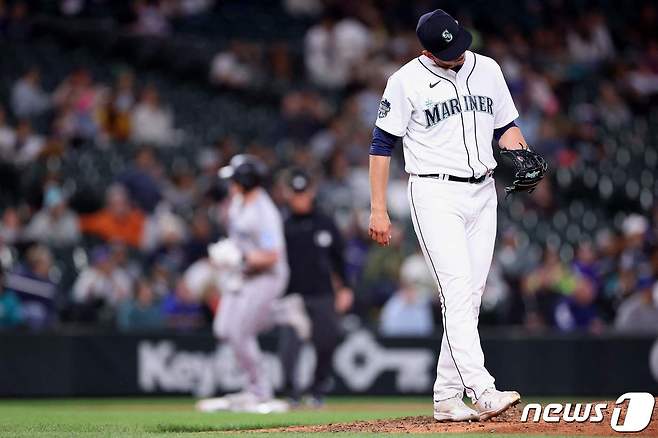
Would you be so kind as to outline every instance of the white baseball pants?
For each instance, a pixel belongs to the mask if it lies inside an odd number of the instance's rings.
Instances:
[[[413,225],[430,271],[437,282],[442,307],[443,337],[437,367],[437,376],[434,387],[434,400],[439,401],[465,392],[475,402],[485,389],[494,387],[494,379],[485,368],[478,330],[479,311],[486,280],[491,264],[495,240],[497,216],[497,197],[493,178],[487,178],[482,184],[477,184],[411,176],[409,181],[408,192]]]

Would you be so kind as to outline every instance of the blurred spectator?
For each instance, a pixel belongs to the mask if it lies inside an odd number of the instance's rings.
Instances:
[[[139,103],[134,107],[131,118],[132,134],[132,140],[139,144],[152,144],[158,146],[168,146],[173,144],[175,139],[173,124],[173,117],[172,113],[161,105],[159,94],[154,86],[147,86],[142,92]]]
[[[401,247],[402,243],[402,235],[400,229],[394,224],[391,232],[392,236],[390,245],[385,247],[374,245],[370,246],[359,286],[361,299],[369,300],[368,305],[379,307],[388,300],[399,287],[400,275],[400,270],[405,257]]]
[[[189,266],[200,259],[206,257],[207,253],[207,246],[218,239],[213,232],[212,226],[206,214],[201,211],[196,211],[193,217],[190,226],[190,235],[184,244],[185,260],[184,265]]]
[[[15,293],[10,290],[6,290],[4,284],[5,284],[4,271],[1,264],[0,267],[0,329],[14,328],[20,324],[22,319],[21,305]]]
[[[139,280],[136,285],[134,296],[124,300],[120,304],[117,311],[117,326],[119,330],[126,331],[154,330],[164,328],[163,316],[161,312],[160,304],[157,299],[149,282],[145,280]]]
[[[130,199],[126,190],[122,185],[112,185],[107,189],[105,197],[105,205],[103,209],[94,213],[83,215],[80,219],[81,230],[85,233],[96,236],[108,242],[116,242],[123,243],[136,248],[140,247],[143,243],[146,219],[143,213],[131,206]]]
[[[299,144],[305,143],[317,132],[328,117],[329,113],[329,109],[325,100],[319,95],[310,91],[303,92],[299,91],[289,92],[282,100],[281,105],[281,120],[279,121],[278,136],[283,137]]]
[[[25,40],[30,36],[31,28],[28,5],[26,1],[16,1],[10,6],[9,18],[6,24],[5,33],[9,39],[16,40]]]
[[[50,108],[51,103],[49,95],[40,87],[40,74],[39,70],[35,68],[31,68],[18,80],[14,84],[11,95],[12,111],[17,118],[28,118],[41,115]]]
[[[284,43],[276,43],[271,48],[269,55],[269,59],[271,66],[273,78],[273,86],[279,85],[283,87],[289,86],[294,80],[294,61],[292,58],[291,51],[288,45]]]
[[[530,106],[526,112],[525,117],[532,116],[533,108],[548,116],[555,115],[559,110],[559,102],[547,78],[534,70],[526,66],[524,73],[525,98]]]
[[[15,145],[15,132],[13,128],[9,126],[7,122],[5,109],[0,104],[0,161],[6,160],[10,160],[12,156]]]
[[[31,329],[45,329],[53,326],[57,318],[55,304],[58,297],[58,284],[51,279],[51,271],[53,264],[51,252],[43,245],[33,245],[27,251],[25,257],[26,263],[18,267],[18,269],[8,275],[5,284],[6,288],[14,292],[19,299],[21,304],[23,323]]]
[[[166,12],[168,12],[164,6],[166,2],[158,0],[138,0],[133,3],[136,20],[132,28],[136,33],[145,35],[160,36],[168,34],[170,30],[170,26],[166,17]]]
[[[555,248],[546,246],[541,264],[528,274],[524,281],[523,286],[529,320],[526,322],[532,325],[537,324],[551,326],[555,323],[555,308],[561,301],[564,295],[570,295],[576,287],[576,279],[573,272],[562,262]],[[583,302],[587,302],[587,291],[583,286]]]
[[[13,207],[7,207],[2,213],[2,219],[0,223],[0,240],[8,244],[13,244],[18,241],[22,231],[22,224],[17,209]]]
[[[645,250],[646,239],[649,228],[649,222],[647,218],[639,214],[631,214],[622,222],[622,229],[625,241],[623,250],[620,255],[620,263],[634,270],[640,275],[650,275],[648,263],[649,263],[648,256]]]
[[[556,326],[563,331],[582,330],[589,330],[593,332],[600,332],[602,326],[602,322],[599,317],[595,303],[596,295],[595,287],[590,278],[583,276],[576,277],[576,283],[571,294],[565,297],[556,305],[554,318]]]
[[[25,165],[30,163],[39,157],[45,146],[45,140],[42,136],[34,134],[33,132],[31,123],[27,120],[22,120],[18,122],[15,135],[15,142],[13,148],[13,159],[16,164]]]
[[[631,332],[645,332],[658,333],[658,283],[648,278],[641,282],[637,292],[625,300],[621,305],[618,311],[615,321],[615,327],[618,331]]]
[[[253,85],[255,73],[247,61],[252,58],[253,52],[247,45],[248,44],[233,40],[227,50],[217,53],[212,60],[210,68],[210,80],[212,83],[238,89],[246,88]]]
[[[599,114],[605,126],[610,129],[619,129],[628,126],[632,120],[632,115],[629,108],[619,94],[616,89],[611,83],[605,82],[599,87],[600,95],[597,107]]]
[[[91,254],[91,265],[81,271],[73,286],[72,293],[72,299],[76,306],[75,319],[82,322],[107,322],[113,317],[114,311],[119,302],[129,296],[131,284],[130,278],[127,273],[118,267],[111,251],[108,247],[96,247]]]
[[[357,62],[361,62],[372,45],[372,37],[368,28],[355,19],[350,17],[343,18],[336,9],[326,11],[320,22],[309,29],[304,39],[305,49],[304,55],[306,67],[311,80],[317,85],[328,88],[336,88],[343,87],[350,82],[353,69]]]
[[[99,113],[100,121],[106,133],[112,138],[123,142],[129,138],[131,129],[131,114],[132,108],[135,102],[134,85],[134,75],[129,71],[122,71],[118,76],[115,85],[110,93],[106,98],[104,107]]]
[[[315,17],[319,15],[322,11],[324,6],[322,0],[284,0],[283,5],[289,14],[295,16],[306,16]]]
[[[186,255],[183,245],[185,238],[185,224],[180,218],[171,212],[167,211],[157,216],[155,225],[158,245],[150,255],[151,260],[157,259],[161,263],[166,264],[171,271],[178,273],[182,272],[186,266]]]
[[[499,264],[498,259],[494,258],[486,282],[485,289],[482,295],[479,322],[490,325],[501,324],[510,324],[509,315],[511,303],[511,287],[505,279],[503,272]]]
[[[651,67],[645,62],[640,61],[635,66],[628,74],[627,78],[630,89],[640,98],[646,98],[658,94],[658,72],[651,69]]]
[[[74,16],[78,15],[83,12],[86,3],[82,0],[59,0],[59,11],[65,16]]]
[[[593,282],[594,287],[598,287],[600,282],[599,273],[599,268],[597,262],[597,254],[593,245],[588,241],[582,241],[576,249],[575,259],[573,264],[576,271],[581,275]]]
[[[23,238],[29,240],[34,240],[52,246],[59,247],[73,245],[79,240],[80,236],[78,218],[76,214],[68,208],[66,200],[60,188],[55,186],[51,186],[45,190],[43,208],[34,215],[29,223],[25,228],[23,232]]]
[[[173,291],[165,299],[162,306],[167,327],[177,330],[185,331],[198,329],[207,325],[203,307],[187,285],[185,281],[180,279]]]
[[[175,12],[180,16],[193,16],[202,14],[208,12],[215,4],[216,0],[179,0],[176,2],[176,7]]]
[[[167,258],[156,258],[147,269],[150,269],[150,274],[148,278],[152,289],[158,300],[160,300],[169,294],[174,287],[177,274],[168,264]]]
[[[426,265],[423,271],[415,259],[410,259],[403,264],[400,271],[400,287],[384,306],[380,316],[380,334],[387,336],[430,336],[434,331],[434,323],[430,299],[431,291],[428,287],[428,274]]]
[[[437,295],[437,285],[436,280],[428,268],[427,263],[419,248],[415,252],[407,256],[402,263],[400,267],[400,278],[402,282],[408,285],[412,285],[414,289],[416,289],[420,295],[431,298]]]
[[[77,139],[92,139],[99,133],[99,122],[97,118],[98,105],[102,102],[103,90],[96,85],[88,69],[80,68],[69,75],[56,89],[53,95],[54,103],[60,111],[58,125],[67,136]]]
[[[174,167],[170,180],[165,182],[166,186],[164,190],[164,197],[175,211],[190,211],[195,207],[200,190],[197,184],[195,177],[194,170],[186,164],[182,164]]]
[[[129,192],[131,197],[140,208],[145,212],[152,213],[162,197],[161,182],[163,178],[161,167],[152,148],[148,147],[142,147],[135,155],[133,162],[125,172],[119,176],[118,180]]]
[[[580,18],[567,34],[567,44],[572,60],[578,63],[587,64],[597,63],[612,58],[615,52],[613,42],[603,16],[595,12],[589,12]]]

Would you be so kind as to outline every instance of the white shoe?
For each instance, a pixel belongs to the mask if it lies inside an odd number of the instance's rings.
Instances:
[[[235,410],[235,412],[244,412],[265,414],[276,413],[282,413],[287,412],[291,409],[289,403],[283,400],[277,399],[270,399],[270,400],[257,403],[253,405],[247,405],[242,407],[242,410]]]
[[[486,420],[499,415],[511,407],[519,403],[521,397],[519,393],[515,391],[499,391],[493,388],[485,390],[478,400],[474,404],[474,406],[479,415],[479,420]]]
[[[238,392],[221,397],[199,400],[196,404],[196,409],[201,412],[218,412],[223,411],[265,414],[287,412],[290,408],[289,404],[284,401],[276,399],[264,399],[248,392]]]
[[[477,412],[466,405],[463,401],[461,395],[456,395],[454,397],[439,401],[434,403],[434,418],[438,421],[453,421],[457,422],[462,421],[478,421],[480,417]]]
[[[283,310],[284,316],[284,323],[289,325],[293,328],[300,339],[305,340],[310,339],[311,333],[311,322],[308,316],[302,297],[298,294],[292,294],[284,297],[280,300],[280,304]]]
[[[207,412],[230,411],[238,409],[242,409],[243,406],[252,406],[262,401],[254,394],[247,391],[238,392],[229,394],[222,397],[202,399],[196,403],[196,410],[203,412]]]

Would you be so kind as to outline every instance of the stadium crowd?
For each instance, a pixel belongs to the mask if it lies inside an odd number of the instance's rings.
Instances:
[[[296,44],[267,39],[229,38],[207,65],[211,95],[259,90],[267,83],[280,92],[279,106],[264,137],[243,138],[225,134],[211,144],[191,146],[193,128],[179,121],[190,108],[167,98],[169,91],[145,80],[139,67],[116,69],[108,62],[113,81],[96,78],[90,69],[70,64],[66,77],[42,81],[50,73],[37,63],[25,66],[0,95],[0,193],[0,328],[48,329],[74,324],[126,330],[160,329],[207,330],[219,300],[205,248],[223,234],[222,203],[216,189],[215,172],[240,150],[261,156],[272,167],[272,194],[281,203],[279,171],[291,165],[303,166],[316,175],[320,207],[333,214],[345,236],[348,274],[357,295],[352,316],[390,336],[431,334],[440,320],[438,297],[410,227],[405,178],[399,146],[388,198],[395,225],[391,247],[374,247],[367,237],[369,203],[367,165],[370,136],[386,77],[421,51],[412,26],[420,14],[436,6],[450,7],[475,36],[472,50],[491,56],[500,63],[521,116],[517,121],[530,145],[547,157],[554,174],[531,195],[500,201],[499,239],[483,303],[481,324],[598,332],[606,329],[658,331],[658,211],[655,173],[658,144],[658,8],[647,0],[624,12],[635,19],[616,19],[616,8],[606,8],[606,2],[518,2],[520,14],[494,18],[478,10],[440,2],[282,0],[281,11],[306,26]],[[61,0],[52,15],[87,17],[108,13],[124,31],[167,39],[207,28],[214,16],[222,22],[220,6],[211,1],[132,1],[128,11],[107,1]],[[93,192],[77,174],[65,172],[60,163],[91,147],[99,160],[121,145],[130,145],[131,162],[113,169],[112,177],[93,190],[103,189],[102,204],[88,194]],[[30,20],[43,10],[22,1],[0,1],[0,44],[35,44]],[[639,170],[637,187],[624,186],[608,163],[623,167],[630,162],[622,147],[608,144],[611,137],[639,145],[645,167]],[[597,167],[593,191],[582,194],[563,178]],[[590,207],[607,206],[600,217],[572,234],[568,216],[587,219]],[[535,233],[545,221],[566,233]],[[193,162],[164,159],[174,156],[194,155]],[[624,197],[612,199],[620,184]],[[525,219],[535,217],[528,230]]]

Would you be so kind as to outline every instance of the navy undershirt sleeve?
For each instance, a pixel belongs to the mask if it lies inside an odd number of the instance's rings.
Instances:
[[[383,130],[376,126],[373,131],[373,136],[371,145],[370,150],[370,155],[391,156],[393,147],[395,146],[395,144],[400,137],[398,137]]]
[[[493,135],[496,141],[499,141],[502,136],[508,129],[512,127],[517,126],[514,121],[513,121],[508,124],[502,127],[495,129]]]

